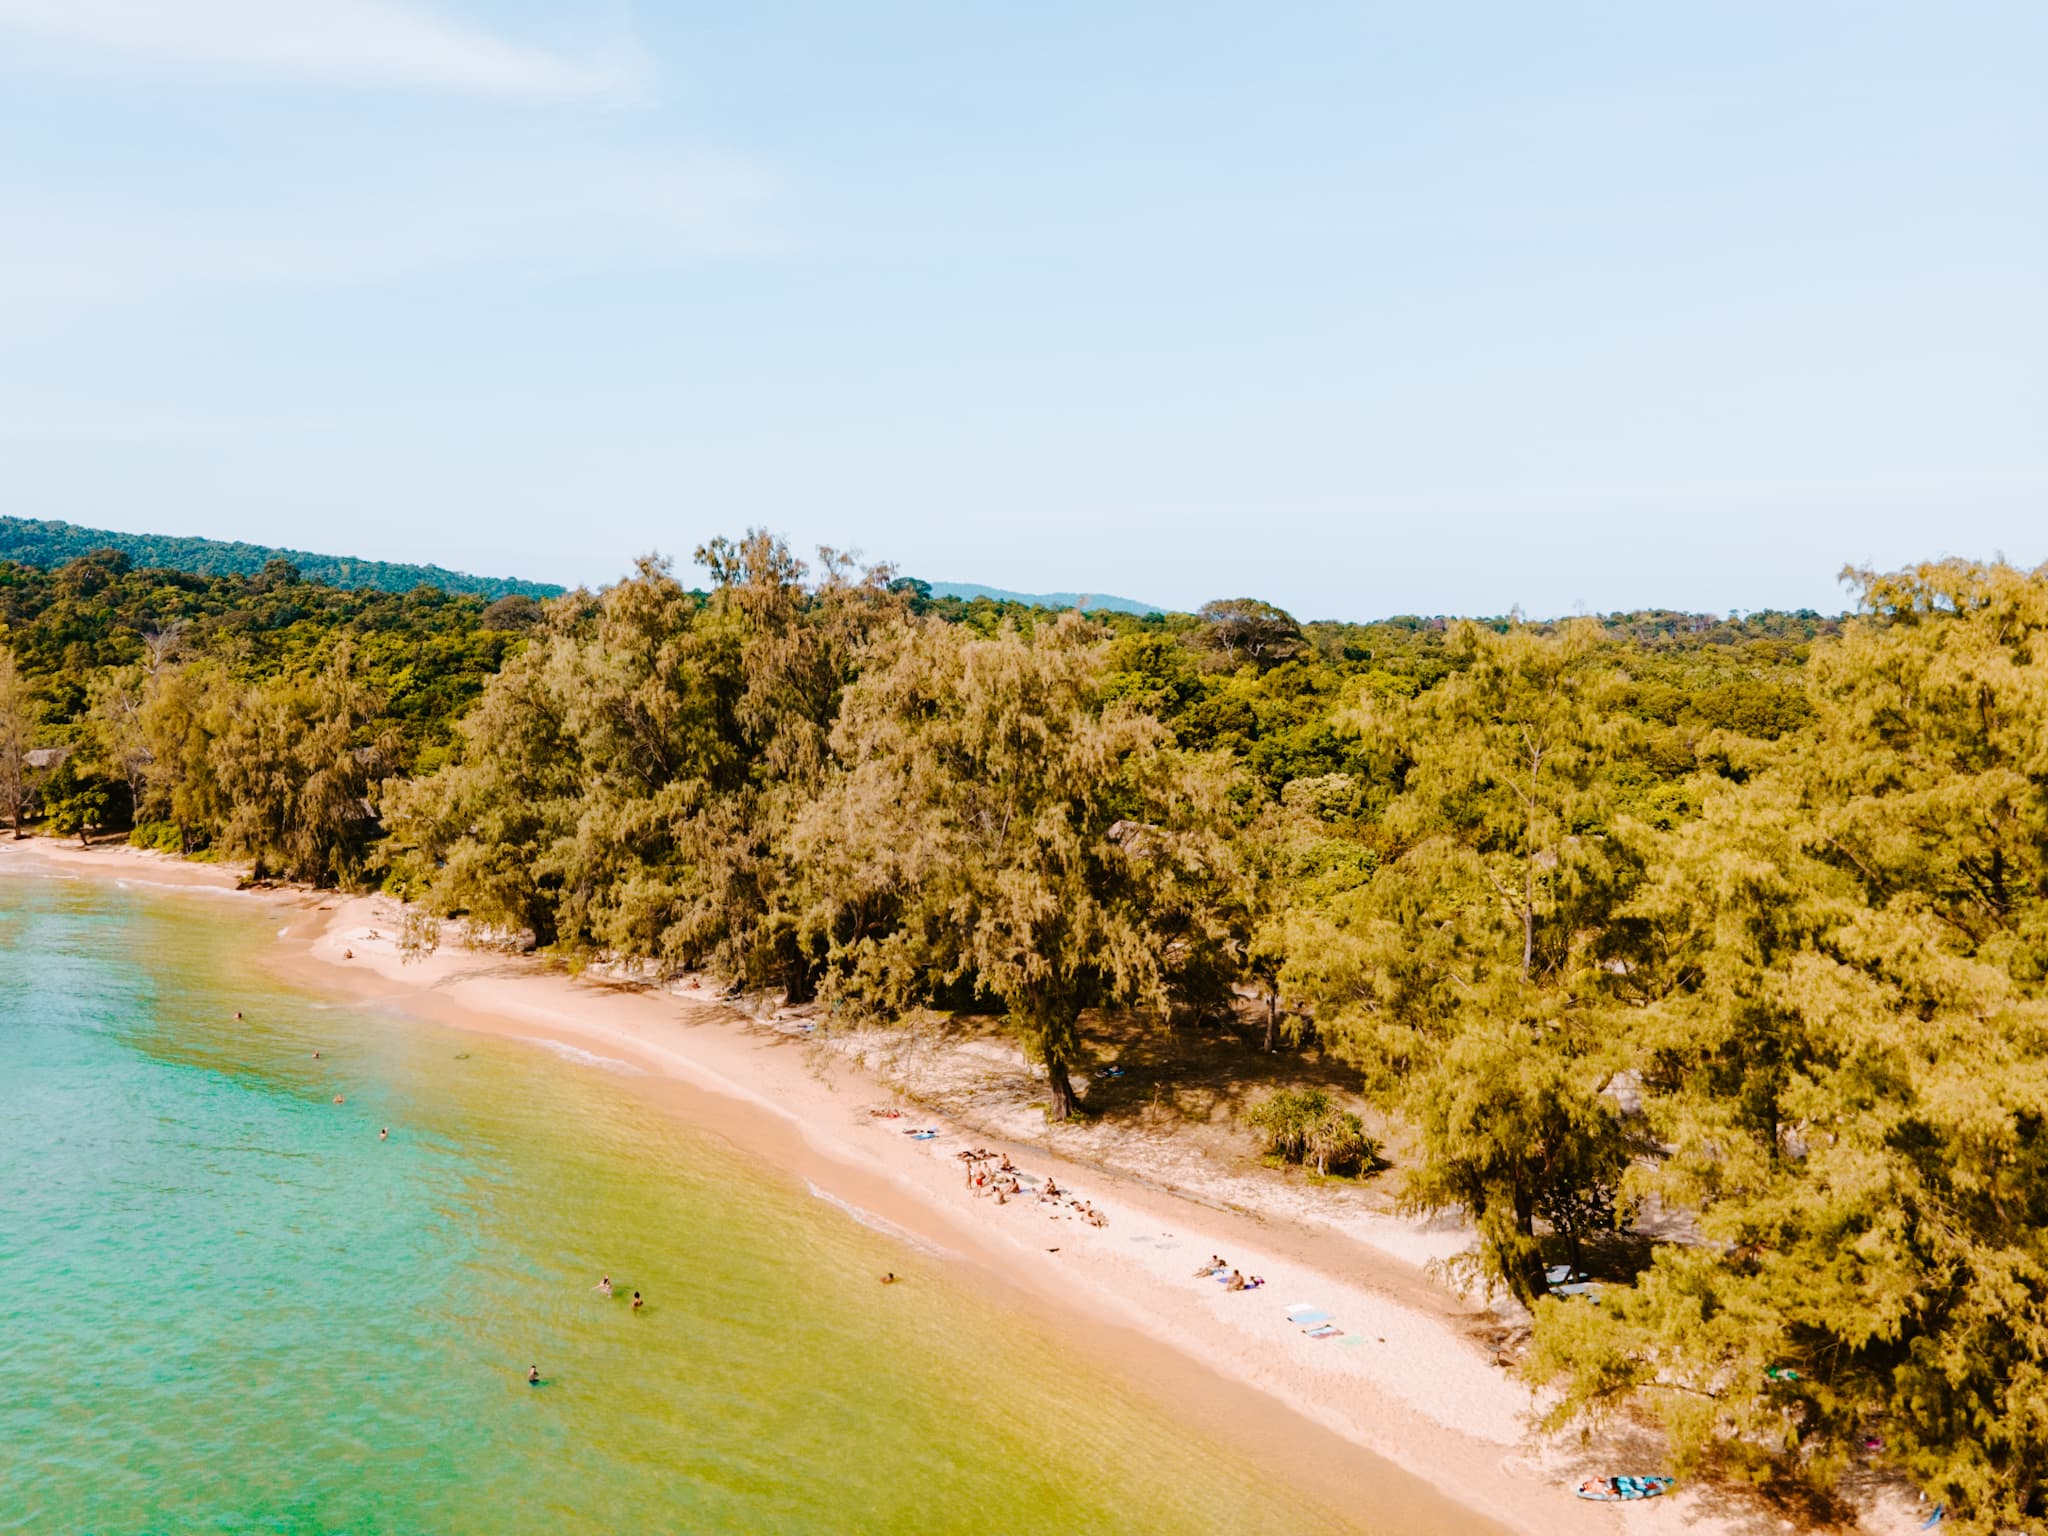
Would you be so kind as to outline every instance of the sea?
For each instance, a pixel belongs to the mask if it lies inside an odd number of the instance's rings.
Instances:
[[[1366,1508],[1337,1510],[1308,1498],[967,1276],[633,1089],[620,1064],[426,1022],[286,984],[272,965],[279,911],[227,895],[12,872],[0,876],[0,1532],[73,1533],[810,1533],[1235,1533],[1378,1529]]]

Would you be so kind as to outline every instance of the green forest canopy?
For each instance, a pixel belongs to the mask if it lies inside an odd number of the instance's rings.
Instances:
[[[424,585],[450,593],[496,598],[512,594],[544,599],[562,594],[562,586],[516,579],[473,576],[434,566],[374,561],[197,537],[129,534],[81,527],[61,521],[0,517],[0,560],[51,569],[102,550],[116,550],[136,566],[207,576],[256,576],[272,561],[285,560],[310,580],[350,589],[366,587],[390,593],[406,593]]]
[[[99,555],[50,571],[0,564],[0,813],[135,829],[138,841],[239,855],[269,873],[390,888],[506,941],[717,974],[826,1003],[831,1018],[894,1018],[926,1007],[1000,1014],[1045,1069],[1052,1115],[1084,1114],[1092,1019],[1116,1007],[1173,1027],[1221,1017],[1249,994],[1353,1067],[1386,1118],[1393,1174],[1410,1206],[1471,1217],[1471,1270],[1533,1308],[1530,1375],[1555,1387],[1558,1423],[1634,1406],[1664,1423],[1680,1468],[1822,1487],[1874,1459],[1946,1503],[1965,1532],[2040,1520],[2048,1457],[2048,572],[1955,562],[1853,575],[1854,616],[1623,614],[1553,623],[1421,619],[1310,625],[1250,598],[1186,614],[1074,614],[954,597],[828,556],[813,570],[762,533],[703,547],[701,587],[651,559],[617,586],[551,600],[337,592],[276,563],[254,577],[183,577]],[[1596,1301],[1549,1294],[1553,1263],[1588,1264],[1607,1282]],[[33,770],[24,754],[53,744],[71,755]]]

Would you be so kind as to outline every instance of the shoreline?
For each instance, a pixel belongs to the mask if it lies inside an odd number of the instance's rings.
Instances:
[[[1648,1533],[1791,1529],[1783,1518],[1698,1488],[1636,1506],[1590,1506],[1572,1497],[1572,1485],[1650,1447],[1611,1435],[1572,1455],[1528,1436],[1529,1391],[1486,1360],[1468,1330],[1474,1314],[1409,1263],[1353,1234],[1288,1213],[1240,1212],[1064,1157],[1044,1145],[953,1125],[839,1052],[746,1016],[706,989],[654,988],[590,974],[575,978],[531,959],[448,948],[408,965],[396,950],[396,902],[285,887],[237,893],[240,871],[122,847],[83,849],[38,840],[12,846],[49,870],[133,884],[241,894],[291,913],[264,964],[287,980],[438,1023],[631,1066],[620,1085],[723,1137],[814,1195],[906,1244],[905,1266],[939,1264],[987,1285],[1166,1407],[1364,1528],[1432,1533],[1494,1529],[1546,1536],[1589,1529]],[[985,1146],[1084,1195],[1109,1218],[1102,1229],[1023,1197],[1002,1206],[967,1189],[958,1151]],[[1192,1266],[1213,1252],[1268,1284],[1239,1294],[1191,1276]],[[1311,1341],[1284,1312],[1299,1302],[1332,1313],[1343,1336]],[[922,1143],[902,1133],[915,1125],[940,1132]]]

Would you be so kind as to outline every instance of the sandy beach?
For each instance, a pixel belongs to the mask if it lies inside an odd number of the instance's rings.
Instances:
[[[862,1040],[816,1041],[802,1019],[756,1020],[704,987],[644,987],[589,972],[575,978],[528,959],[446,946],[414,964],[400,957],[396,903],[297,890],[265,890],[234,897],[275,903],[281,916],[273,965],[300,984],[381,1004],[445,1025],[505,1035],[619,1072],[620,1091],[648,1094],[770,1162],[852,1216],[904,1239],[906,1277],[929,1265],[963,1266],[1014,1304],[1050,1318],[1096,1356],[1366,1525],[1421,1531],[1700,1533],[1794,1530],[1786,1514],[1709,1489],[1687,1489],[1640,1506],[1587,1505],[1569,1491],[1585,1475],[1659,1470],[1647,1439],[1539,1446],[1529,1435],[1530,1391],[1488,1357],[1486,1312],[1440,1288],[1420,1266],[1461,1243],[1461,1234],[1381,1217],[1322,1222],[1245,1206],[1246,1190],[1203,1189],[1198,1168],[1185,1171],[1185,1195],[1109,1171],[1021,1124],[962,1125],[922,1107],[869,1065]],[[117,847],[86,849],[39,839],[0,850],[0,872],[32,865],[47,873],[233,894],[243,872]],[[1003,1204],[976,1188],[961,1153],[982,1148],[1011,1158],[1029,1187]],[[1885,1532],[1915,1527],[1911,1504],[1897,1495],[1873,1499],[1857,1529]],[[1264,1285],[1236,1293],[1194,1271],[1213,1254]],[[1034,1196],[1048,1176],[1106,1218],[1095,1226],[1071,1204]],[[1313,1338],[1289,1314],[1309,1307],[1338,1331]],[[1420,1480],[1388,1478],[1379,1458]]]

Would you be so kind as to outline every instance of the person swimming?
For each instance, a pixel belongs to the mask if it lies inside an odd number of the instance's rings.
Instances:
[[[234,1020],[238,1022],[243,1021],[243,1012],[237,1009],[234,1014]]]
[[[380,1128],[380,1141],[388,1140],[388,1128]]]
[[[595,1288],[600,1294],[608,1298],[613,1295],[613,1288],[608,1275],[604,1275]]]
[[[337,1105],[346,1103],[345,1097],[340,1094],[336,1094],[331,1101]]]
[[[886,1272],[880,1279],[880,1284],[887,1285],[898,1283],[898,1279],[893,1272]]]

